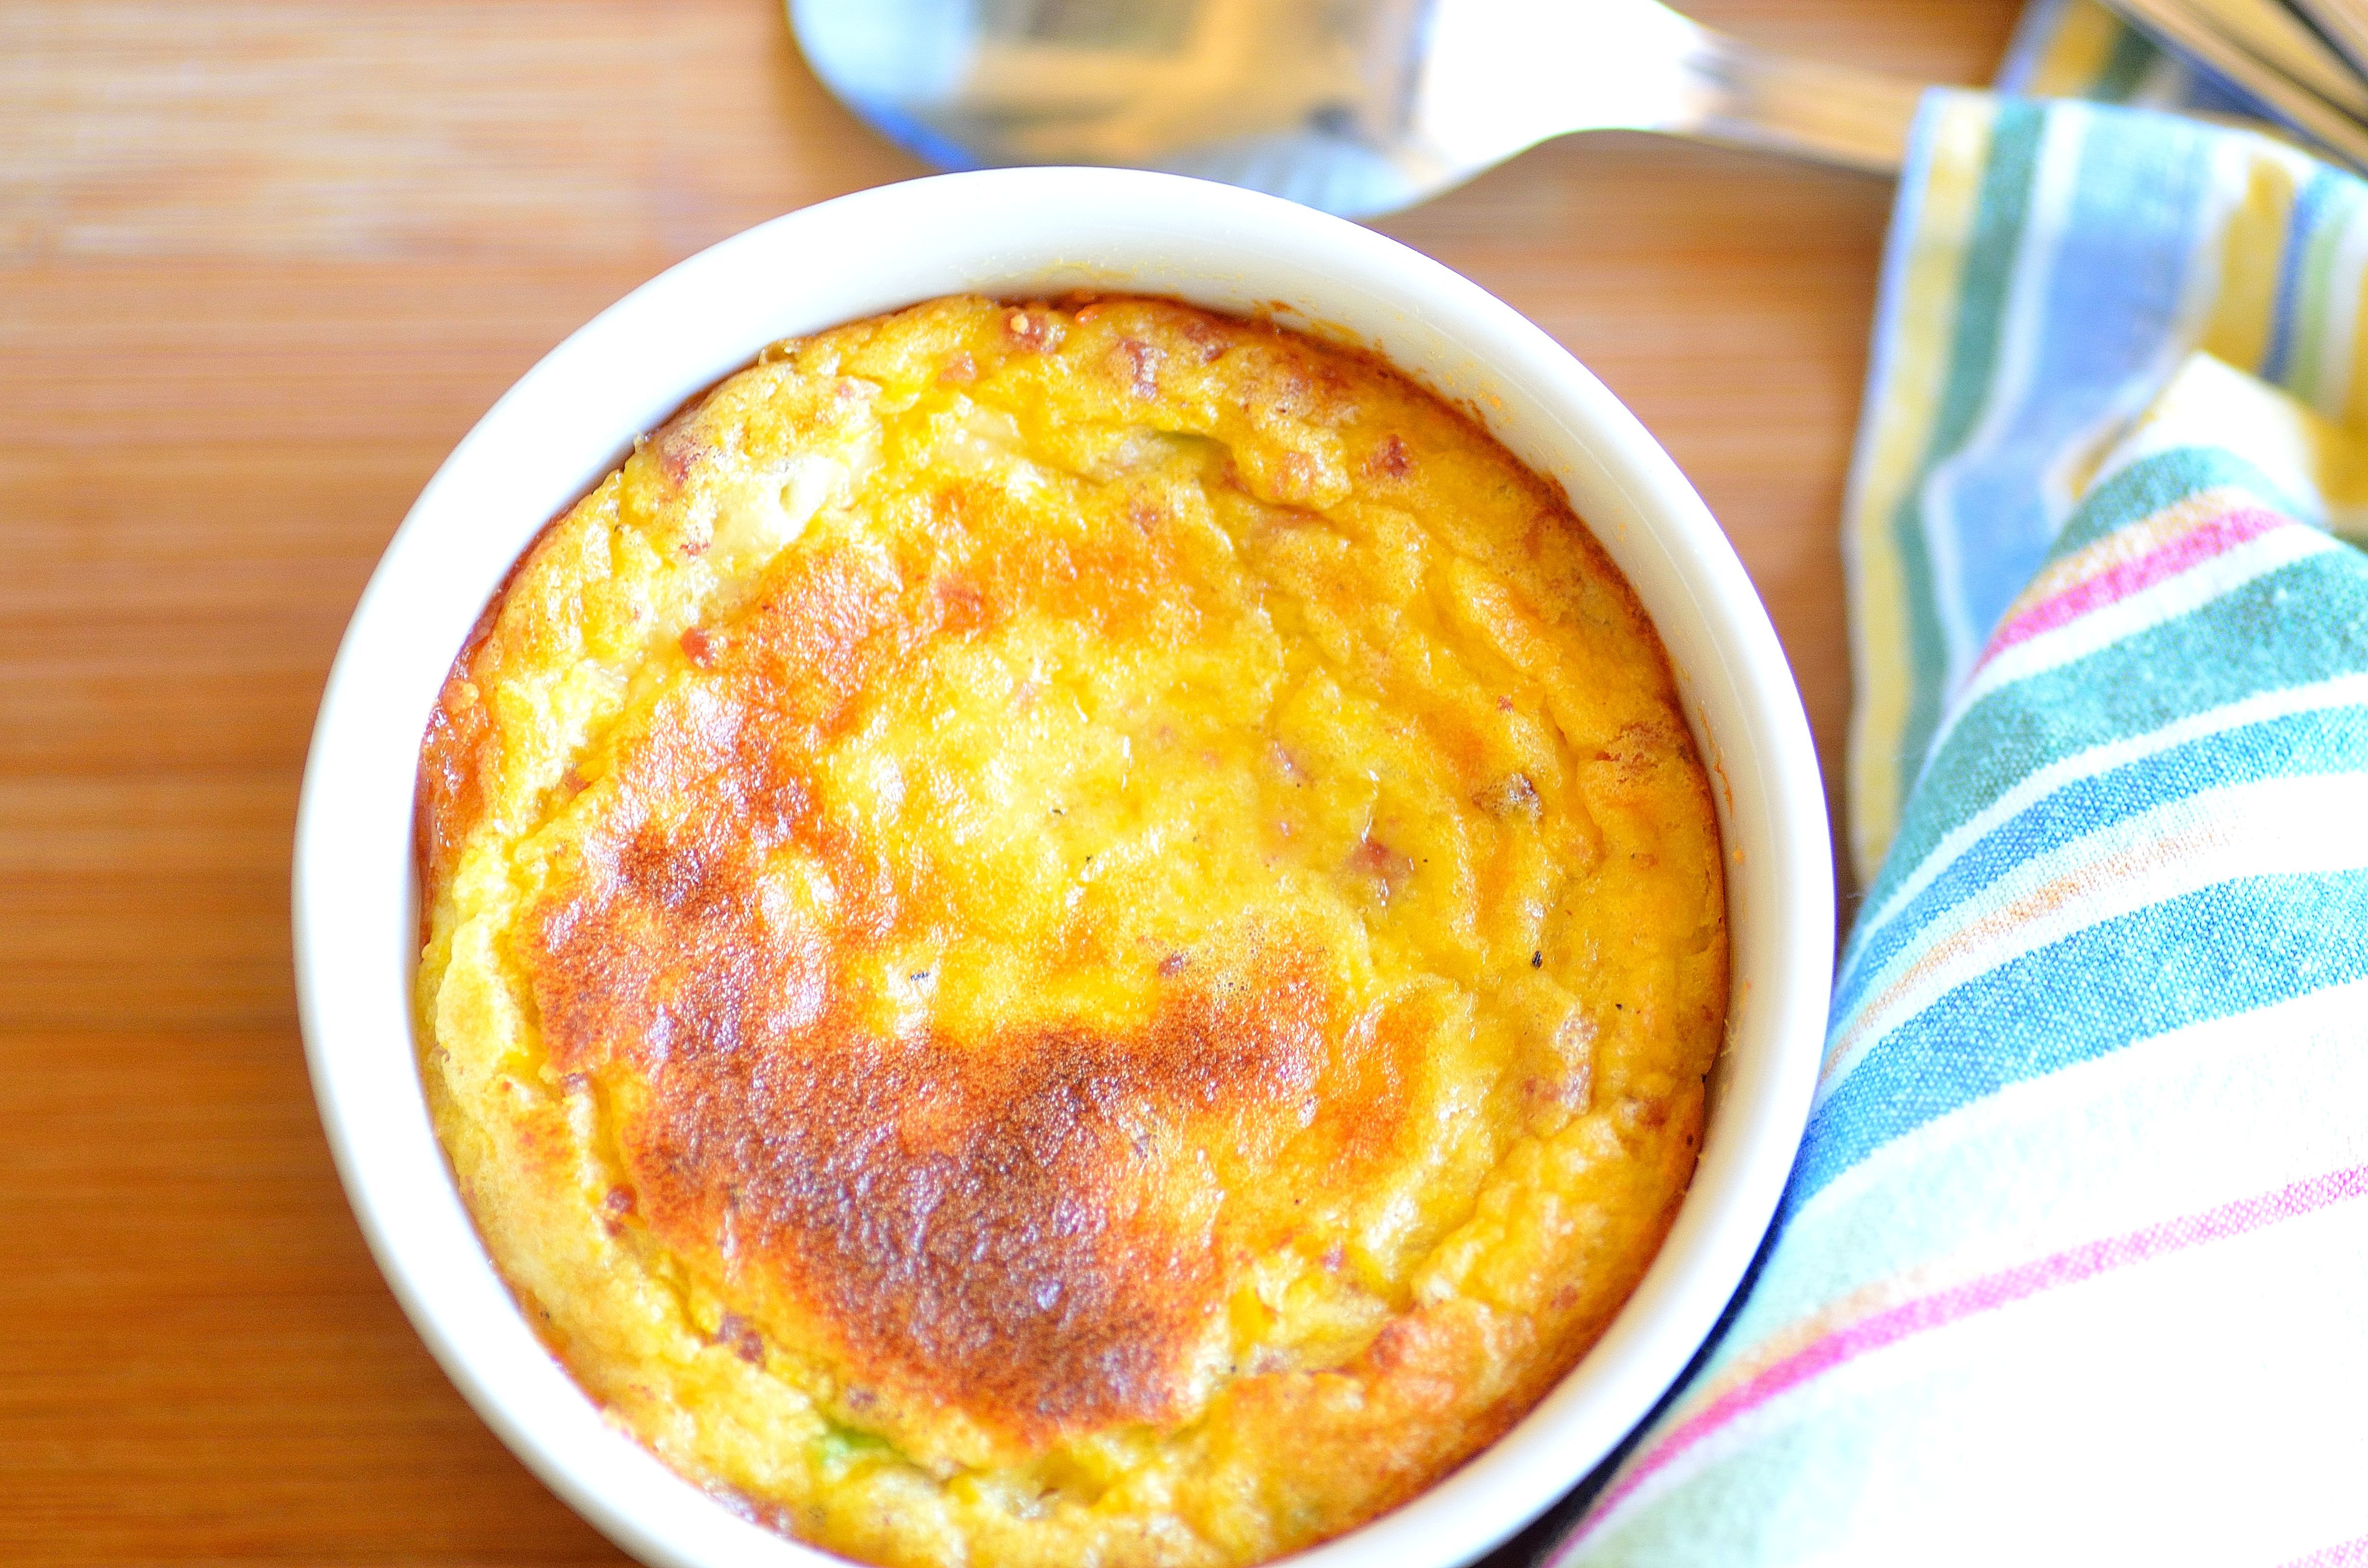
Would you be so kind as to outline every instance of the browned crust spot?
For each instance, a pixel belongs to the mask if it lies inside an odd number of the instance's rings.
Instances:
[[[984,1040],[878,1033],[848,976],[865,957],[929,924],[931,889],[900,885],[870,846],[823,816],[805,761],[932,637],[964,635],[1006,615],[1026,573],[1004,581],[889,585],[845,560],[801,557],[712,655],[695,693],[661,704],[646,733],[624,748],[530,924],[526,956],[552,1064],[609,1084],[631,1208],[661,1243],[726,1278],[756,1278],[825,1327],[861,1380],[962,1407],[984,1425],[1031,1444],[1116,1421],[1167,1419],[1187,1408],[1192,1351],[1224,1297],[1228,1259],[1275,1236],[1239,1234],[1248,1216],[1175,1200],[1197,1179],[1192,1149],[1230,1151],[1222,1193],[1302,1139],[1344,1180],[1395,1135],[1401,1075],[1389,1017],[1353,1017],[1288,936],[1227,971],[1168,968],[1156,1014],[1131,1030],[1018,1027]],[[786,919],[765,892],[768,858],[787,846],[822,862],[844,897],[830,921]]]

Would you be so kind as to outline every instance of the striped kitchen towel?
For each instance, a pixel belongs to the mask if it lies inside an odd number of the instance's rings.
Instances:
[[[1853,579],[1854,679],[1850,843],[1861,879],[1875,875],[1952,693],[1965,681],[1999,615],[2037,568],[2122,430],[2186,358],[2200,350],[2275,383],[2326,416],[2349,426],[2368,412],[2359,306],[2368,267],[2368,187],[2279,142],[2166,116],[1941,93],[1931,99],[1896,212],[1866,414],[1843,532]]]
[[[2368,188],[2263,137],[2134,109],[1943,93],[1928,101],[1897,209],[1846,527],[1858,676],[1852,835],[1867,889],[1841,963],[1822,1082],[1770,1244],[1723,1334],[1547,1560],[1557,1567],[1931,1563],[2368,1564],[2368,555],[2340,537],[2368,517]]]

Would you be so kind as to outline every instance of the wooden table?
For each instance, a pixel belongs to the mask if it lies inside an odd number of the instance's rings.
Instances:
[[[292,815],[313,709],[345,619],[375,556],[438,460],[510,381],[596,310],[674,260],[780,210],[920,171],[834,106],[807,74],[769,0],[422,0],[402,5],[11,1],[0,9],[0,1560],[12,1563],[565,1563],[622,1561],[505,1453],[424,1354],[364,1252],[315,1123],[293,1015],[285,895]],[[1639,136],[1599,135],[1546,147],[1384,227],[1508,298],[1588,361],[1664,440],[1725,522],[1775,615],[1835,779],[1848,696],[1836,527],[1889,190],[1886,183]],[[1700,0],[1702,18],[1800,49],[1940,80],[1982,80],[2001,49],[2016,0]]]

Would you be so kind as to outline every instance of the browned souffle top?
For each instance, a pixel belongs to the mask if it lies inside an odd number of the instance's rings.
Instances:
[[[612,1416],[688,1476],[817,1544],[885,1563],[1249,1563],[1338,1532],[1408,1495],[1516,1419],[1603,1328],[1654,1252],[1690,1172],[1725,989],[1716,824],[1657,642],[1625,586],[1558,496],[1463,417],[1369,359],[1166,301],[1115,300],[1072,309],[952,299],[784,346],[670,424],[535,543],[454,668],[423,751],[423,1070],[439,1131],[489,1248],[547,1342]]]

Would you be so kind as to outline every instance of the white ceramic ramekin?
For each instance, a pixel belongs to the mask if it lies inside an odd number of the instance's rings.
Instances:
[[[474,619],[529,539],[686,398],[780,339],[951,292],[1049,295],[1077,288],[1163,294],[1351,336],[1475,413],[1525,462],[1557,480],[1634,586],[1662,634],[1713,777],[1728,853],[1734,995],[1700,1166],[1658,1259],[1609,1333],[1536,1411],[1502,1440],[1410,1505],[1294,1560],[1310,1568],[1444,1568],[1479,1554],[1532,1517],[1600,1460],[1679,1374],[1742,1277],[1770,1217],[1800,1135],[1821,1047],[1834,925],[1827,820],[1811,741],[1783,654],[1747,576],[1702,503],[1656,442],[1595,378],[1517,312],[1450,270],[1371,231],[1271,198],[1173,176],[1107,170],[1034,169],[953,175],[867,191],[780,218],[694,256],[635,291],[563,343],[489,411],[433,478],[388,548],[356,611],[323,698],[304,783],[294,861],[294,941],[302,1023],[321,1113],[351,1201],[381,1267],[426,1342],[485,1420],[548,1484],[624,1549],[662,1568],[815,1564],[836,1561],[744,1521],[613,1429],[533,1337],[479,1244],[432,1132],[415,1064],[409,994],[416,942],[412,802],[418,748],[435,694]]]

